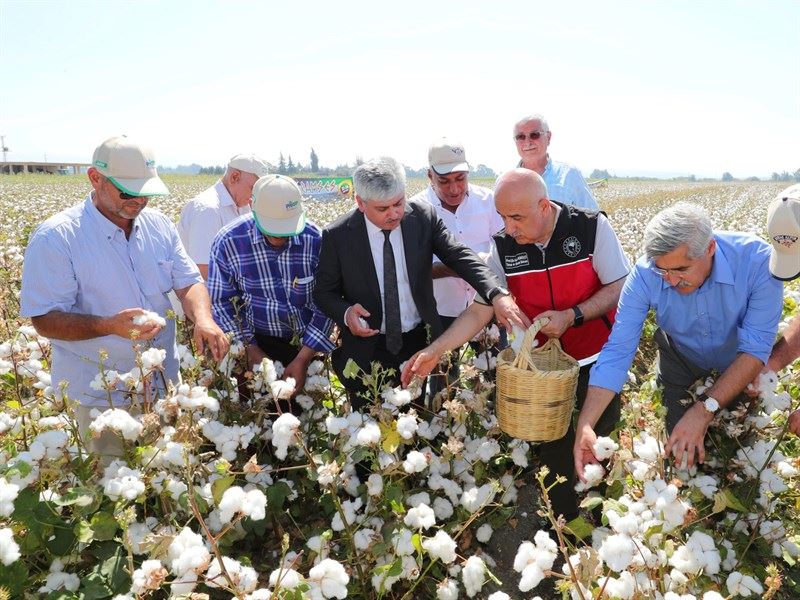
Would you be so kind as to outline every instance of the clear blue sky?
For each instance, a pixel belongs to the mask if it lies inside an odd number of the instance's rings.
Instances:
[[[418,169],[425,164],[429,142],[442,135],[463,140],[470,162],[504,170],[516,161],[511,127],[522,114],[544,112],[553,132],[551,155],[587,171],[601,167],[617,173],[690,174],[719,177],[724,170],[740,177],[800,169],[800,5],[799,1],[585,2],[305,2],[59,2],[0,0],[0,133],[5,135],[10,160],[89,160],[94,147],[107,137],[123,132],[151,144],[160,164],[224,164],[232,154],[251,150],[276,163],[279,151],[307,165],[312,144],[325,166],[387,153]]]

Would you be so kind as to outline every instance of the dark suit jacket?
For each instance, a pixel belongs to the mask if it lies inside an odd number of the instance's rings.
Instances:
[[[377,336],[363,338],[352,335],[344,322],[344,312],[352,305],[359,303],[372,314],[367,320],[371,329],[380,329],[383,317],[380,289],[369,243],[364,214],[357,208],[325,228],[322,235],[322,243],[314,295],[316,305],[338,324],[342,333],[342,350],[345,358],[353,358],[360,363],[371,360]],[[438,216],[432,206],[426,203],[407,202],[401,226],[407,268],[413,298],[420,316],[431,328],[434,338],[442,333],[442,327],[438,314],[433,290],[431,270],[433,254],[484,296],[500,283],[476,254],[455,239]]]

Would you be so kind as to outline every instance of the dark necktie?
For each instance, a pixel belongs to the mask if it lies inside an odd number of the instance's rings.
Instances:
[[[386,347],[390,353],[397,355],[402,347],[402,329],[398,285],[395,260],[392,246],[389,238],[391,231],[382,230],[385,238],[383,248],[384,284],[384,298]]]

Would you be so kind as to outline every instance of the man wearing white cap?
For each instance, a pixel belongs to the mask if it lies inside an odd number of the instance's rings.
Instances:
[[[31,318],[36,331],[52,340],[52,380],[56,389],[57,382],[68,381],[67,394],[81,403],[78,414],[81,429],[87,430],[91,407],[108,407],[109,396],[116,406],[126,406],[130,399],[113,382],[92,386],[102,367],[105,372],[130,372],[136,367],[132,338],[166,350],[164,372],[167,380],[177,381],[179,364],[173,319],[161,324],[147,316],[146,310],[164,317],[170,306],[166,293],[174,289],[187,316],[194,322],[194,341],[200,354],[207,346],[216,360],[221,360],[229,348],[227,339],[211,318],[209,296],[197,269],[186,254],[173,223],[163,214],[146,206],[150,197],[168,195],[168,190],[158,176],[152,151],[123,136],[108,139],[97,148],[87,174],[93,189],[85,201],[49,218],[35,230],[26,249],[21,292],[21,315]],[[161,378],[151,377],[154,387]]]
[[[535,171],[542,177],[547,187],[549,199],[587,210],[596,211],[600,208],[579,170],[563,162],[553,161],[548,153],[548,149],[552,136],[548,123],[542,115],[536,114],[521,118],[514,126],[514,139],[520,159],[518,166]]]
[[[785,281],[789,281],[800,277],[800,184],[796,184],[782,191],[770,205],[768,212],[768,234],[772,247],[769,267],[773,277]],[[795,316],[775,346],[762,372],[770,372],[777,373],[800,357],[800,316]],[[800,436],[800,410],[795,410],[789,417],[790,431]],[[758,378],[753,382],[754,386],[758,384]]]
[[[224,175],[215,185],[207,189],[191,200],[184,206],[178,226],[179,233],[189,256],[197,265],[204,279],[208,279],[208,266],[211,244],[214,237],[222,227],[242,216],[250,213],[253,187],[258,178],[268,174],[267,163],[255,155],[239,154],[230,159]]]
[[[253,189],[253,211],[250,215],[224,227],[215,238],[211,248],[208,285],[212,301],[213,316],[222,329],[246,346],[250,365],[259,364],[264,357],[280,361],[285,367],[283,378],[295,378],[297,392],[303,389],[308,365],[318,352],[327,353],[334,349],[330,337],[334,323],[318,310],[312,298],[321,242],[321,233],[315,224],[306,221],[300,188],[293,179],[279,175],[267,175],[256,182]]]
[[[427,174],[430,184],[425,190],[411,198],[410,202],[419,201],[431,204],[448,229],[457,240],[479,255],[488,256],[492,236],[503,228],[503,222],[495,208],[493,190],[469,183],[469,166],[463,145],[458,142],[442,138],[431,145],[428,152],[428,169]],[[447,329],[452,323],[471,303],[475,295],[475,290],[452,270],[436,258],[432,267],[433,286],[437,309],[443,328]],[[432,394],[438,391],[437,380],[432,381]],[[458,377],[457,365],[451,375]]]

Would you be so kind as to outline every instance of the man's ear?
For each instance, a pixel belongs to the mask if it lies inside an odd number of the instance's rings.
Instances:
[[[716,249],[716,240],[712,238],[712,239],[709,244],[707,251],[707,256],[711,258],[714,254]]]
[[[365,210],[365,206],[363,201],[362,200],[359,195],[355,195],[355,199],[358,207],[362,214]]]

